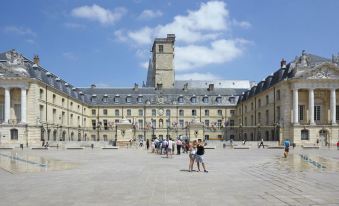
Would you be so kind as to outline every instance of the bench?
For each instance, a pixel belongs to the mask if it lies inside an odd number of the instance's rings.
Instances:
[[[105,150],[110,149],[119,149],[119,147],[117,146],[106,146],[104,147],[101,148]]]
[[[233,146],[233,149],[250,149],[250,146]]]
[[[11,150],[15,148],[12,147],[0,147],[0,150]]]
[[[35,150],[48,150],[48,147],[33,147],[30,149]]]
[[[65,149],[72,150],[81,150],[85,148],[83,147],[68,147]]]
[[[301,147],[304,149],[318,149],[321,147],[314,145],[302,145]]]
[[[216,149],[216,146],[206,146],[203,148],[208,149]]]
[[[284,149],[284,146],[267,146],[267,149]]]

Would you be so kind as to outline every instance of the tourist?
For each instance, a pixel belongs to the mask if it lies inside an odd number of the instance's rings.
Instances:
[[[154,153],[155,153],[155,141],[153,140],[151,144],[151,152]]]
[[[337,144],[337,150],[339,150],[339,142],[338,140],[336,146]]]
[[[262,145],[264,149],[264,142],[263,138],[262,138],[258,148],[260,148]]]
[[[146,149],[148,150],[150,145],[149,140],[148,138],[146,141]]]
[[[181,151],[182,141],[179,139],[181,138],[177,139],[176,143],[177,147],[177,155],[180,155]]]
[[[169,154],[172,159],[172,154],[173,142],[171,138],[169,138],[168,143],[168,147],[167,145],[166,152],[167,158],[168,158]]]
[[[159,154],[163,154],[162,150],[163,152],[164,150],[164,152],[167,156],[168,152],[168,142],[165,138],[162,142],[161,153]]]
[[[290,142],[287,138],[284,142],[284,157],[287,158],[289,152]]]
[[[174,154],[175,148],[175,140],[174,142],[171,138],[172,142],[172,154]]]
[[[189,172],[192,172],[195,159],[196,159],[197,143],[195,139],[192,144],[193,145],[189,145],[189,161],[190,159],[189,164]]]
[[[204,145],[202,141],[200,140],[202,139],[198,139],[197,150],[196,154],[196,158],[198,170],[200,173],[200,163],[201,163],[204,170],[204,172],[206,172],[207,174],[208,170],[207,172],[203,158],[204,152]]]

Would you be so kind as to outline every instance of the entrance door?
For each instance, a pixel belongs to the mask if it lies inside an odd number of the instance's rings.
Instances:
[[[328,134],[326,130],[321,130],[319,133],[319,141],[321,146],[327,146],[328,142]]]

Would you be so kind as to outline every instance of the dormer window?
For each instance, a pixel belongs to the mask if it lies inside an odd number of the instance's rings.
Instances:
[[[221,96],[217,96],[219,97],[216,97],[216,101],[218,104],[222,103],[222,99]]]
[[[96,99],[97,97],[94,93],[91,98],[91,102],[96,102]]]
[[[203,103],[208,103],[208,97],[203,97],[202,100]]]
[[[235,97],[229,97],[229,102],[233,104],[235,103]]]
[[[143,96],[138,96],[137,101],[138,103],[142,103],[143,101]]]
[[[180,103],[181,103],[185,102],[183,101],[183,97],[181,95],[178,99],[179,104]]]
[[[196,102],[197,104],[197,100],[196,96],[192,96],[194,97],[191,97],[191,103],[195,104]]]
[[[126,99],[126,103],[131,103],[132,97],[131,96],[127,96]]]
[[[106,103],[108,102],[108,95],[106,93],[103,97],[103,102]]]
[[[119,97],[120,99],[119,95],[116,95],[114,98],[114,103],[119,103]]]

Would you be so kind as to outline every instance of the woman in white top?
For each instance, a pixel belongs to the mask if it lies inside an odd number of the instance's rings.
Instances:
[[[189,145],[189,160],[190,158],[189,167],[189,171],[190,173],[193,169],[194,162],[196,158],[197,145],[197,141],[195,139],[192,144]]]
[[[167,154],[167,158],[168,158],[169,153],[172,159],[172,154],[173,142],[171,138],[170,137],[168,141]]]

